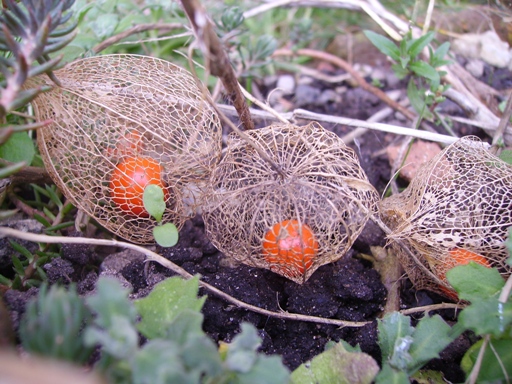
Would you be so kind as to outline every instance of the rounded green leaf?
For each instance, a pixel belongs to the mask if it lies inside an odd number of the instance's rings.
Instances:
[[[154,217],[157,222],[161,222],[166,206],[164,199],[164,193],[161,187],[157,185],[153,184],[149,184],[145,189],[143,195],[143,201],[144,207],[150,215]]]
[[[28,136],[27,132],[14,132],[4,144],[0,146],[0,157],[8,161],[15,163],[24,161],[28,165],[30,165],[35,155],[35,146],[32,139]]]
[[[170,247],[174,246],[178,242],[179,236],[178,231],[175,225],[171,223],[166,223],[166,224],[154,227],[153,232],[154,237],[156,242],[163,247]]]

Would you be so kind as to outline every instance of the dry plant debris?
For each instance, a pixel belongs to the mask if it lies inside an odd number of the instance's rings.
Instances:
[[[504,243],[508,234],[507,230],[512,220],[512,167],[489,152],[488,147],[477,138],[468,136],[449,146],[421,168],[409,185],[403,192],[385,199],[381,203],[380,210],[382,218],[392,231],[388,236],[390,242],[411,280],[417,289],[428,289],[453,298],[453,292],[444,277],[447,269],[461,263],[453,263],[455,255],[460,262],[461,249],[471,256],[465,258],[469,261],[475,261],[483,265],[496,267],[504,277],[510,275],[511,267],[506,262],[508,253]],[[407,252],[399,243],[404,244],[411,252]]]
[[[334,133],[327,131],[316,122],[302,127],[289,124],[281,124],[245,132],[249,137],[249,142],[232,133],[229,137],[226,154],[212,174],[207,204],[202,208],[207,234],[215,246],[231,259],[251,266],[269,269],[298,283],[303,283],[322,265],[335,261],[344,256],[362,230],[369,217],[376,212],[379,198],[378,194],[365,175],[353,150],[345,145]]]
[[[205,100],[193,76],[185,70],[166,61],[150,57],[133,55],[108,55],[78,60],[55,72],[63,86],[55,86],[52,91],[41,95],[34,101],[34,111],[38,120],[53,119],[53,124],[38,131],[38,143],[46,168],[54,181],[68,199],[112,232],[127,240],[141,244],[154,242],[152,230],[156,223],[141,207],[141,196],[133,195],[149,182],[164,186],[166,206],[163,222],[173,222],[179,229],[201,203],[202,190],[212,170],[220,159],[222,134],[220,122],[212,108]],[[45,76],[39,76],[30,86],[52,84]],[[136,166],[145,164],[151,164],[150,175]],[[120,166],[130,160],[134,167]],[[127,187],[125,194],[112,186],[119,188]],[[140,184],[128,185],[131,178]],[[133,177],[122,170],[130,168]]]

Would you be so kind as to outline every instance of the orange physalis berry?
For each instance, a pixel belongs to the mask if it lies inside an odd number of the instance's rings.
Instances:
[[[270,265],[271,270],[287,277],[298,278],[302,277],[311,266],[318,251],[319,246],[311,229],[308,225],[304,224],[301,226],[297,220],[286,220],[274,225],[265,235],[263,239],[263,255],[265,259]]]
[[[446,272],[451,269],[457,266],[466,265],[472,261],[477,263],[485,267],[490,268],[491,266],[489,262],[485,257],[470,251],[464,249],[458,248],[454,248],[449,251],[449,256],[443,262],[443,266],[437,269],[438,276],[441,280],[446,282]],[[440,285],[439,288],[445,295],[447,297],[454,300],[458,300],[458,296],[455,291],[444,286]]]
[[[166,195],[166,189],[161,177],[163,169],[161,165],[152,158],[140,157],[129,157],[122,160],[116,167],[110,179],[110,193],[115,204],[126,213],[141,217],[149,217],[149,213],[145,210],[143,202],[143,193],[147,185],[154,184],[160,186]]]

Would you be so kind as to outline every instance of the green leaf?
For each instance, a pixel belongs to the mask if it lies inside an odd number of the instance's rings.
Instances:
[[[226,364],[229,369],[238,372],[245,373],[251,370],[257,358],[257,350],[261,343],[261,341],[254,326],[248,323],[243,323],[241,326],[242,331],[234,338],[232,343],[229,344],[226,359]]]
[[[193,310],[185,309],[177,315],[170,326],[167,338],[179,344],[181,349],[181,354],[184,364],[192,369],[199,370],[209,376],[213,377],[219,375],[223,371],[222,362],[216,345],[202,330],[203,315],[199,312]]]
[[[446,42],[442,44],[431,54],[430,63],[431,65],[436,68],[448,64],[452,61],[443,59],[447,54],[449,50],[450,46],[450,42]]]
[[[404,79],[410,72],[409,71],[407,68],[403,68],[400,64],[396,63],[391,65],[391,67],[394,72],[396,77],[400,80]]]
[[[107,14],[102,14],[97,17],[90,25],[91,29],[99,39],[103,39],[112,36],[116,28],[119,21],[119,16],[114,13],[105,13]]]
[[[379,331],[378,339],[382,354],[383,361],[391,359],[395,353],[396,346],[400,344],[400,341],[413,335],[414,329],[410,324],[410,318],[401,314],[398,312],[394,312],[387,315],[382,319],[378,321],[378,333]]]
[[[406,372],[398,370],[393,369],[388,363],[384,363],[382,368],[376,378],[376,384],[410,384],[409,378]]]
[[[455,339],[448,336],[452,328],[438,315],[430,317],[423,317],[416,326],[413,336],[413,342],[410,348],[409,353],[413,362],[408,368],[408,374],[412,375],[430,360],[439,357],[439,353]]]
[[[416,382],[418,384],[446,384],[447,382],[442,372],[430,370],[422,370],[411,376],[412,382]]]
[[[434,89],[438,87],[440,82],[440,78],[439,74],[436,69],[431,66],[425,62],[421,61],[415,61],[410,63],[409,67],[411,71],[417,75],[425,78],[429,80],[432,88]]]
[[[143,201],[144,207],[150,215],[154,217],[157,222],[160,223],[162,219],[166,206],[164,197],[164,193],[163,189],[159,186],[154,184],[148,184],[144,190],[143,197]]]
[[[84,363],[89,357],[93,350],[85,346],[82,334],[83,326],[90,318],[91,314],[77,293],[74,285],[70,286],[69,290],[54,285],[48,290],[47,285],[43,284],[36,298],[31,300],[28,305],[20,323],[20,336],[24,349],[31,353],[77,363]]]
[[[417,88],[413,78],[411,78],[408,84],[407,90],[407,94],[410,102],[415,111],[419,114],[421,118],[428,117],[432,115],[428,109],[425,100],[424,94],[424,90]]]
[[[417,39],[412,40],[410,44],[408,46],[408,53],[411,57],[412,58],[416,58],[427,45],[434,39],[435,35],[435,33],[431,31]]]
[[[482,299],[475,301],[461,312],[459,316],[459,321],[464,327],[473,331],[478,335],[490,334],[498,337],[502,335],[508,330],[512,323],[512,302],[502,303],[495,297],[484,299]]]
[[[179,238],[179,234],[177,229],[175,225],[171,223],[165,223],[167,224],[155,226],[153,229],[153,235],[156,241],[160,246],[165,247],[171,247],[177,244]]]
[[[131,320],[126,317],[117,315],[112,315],[109,319],[109,327],[105,328],[94,326],[90,326],[85,329],[84,336],[84,341],[87,346],[101,346],[103,353],[107,353],[115,358],[123,360],[131,358],[137,349],[139,339],[136,328]]]
[[[400,61],[400,51],[396,44],[391,40],[381,35],[369,30],[365,30],[363,33],[377,49],[397,62]]]
[[[113,325],[114,316],[124,317],[131,321],[135,321],[137,314],[136,309],[128,298],[129,291],[121,286],[117,279],[109,277],[101,277],[98,281],[96,287],[96,292],[94,295],[87,297],[86,302],[89,307],[96,313],[95,324],[101,328],[110,329]]]
[[[477,380],[478,383],[498,383],[505,382],[512,377],[512,339],[509,338],[499,339],[498,340],[491,338],[485,351]],[[477,359],[478,354],[483,344],[483,340],[480,340],[469,349],[464,356],[461,362],[462,369],[469,375],[472,370]]]
[[[30,165],[35,155],[35,147],[33,141],[29,136],[27,132],[13,132],[10,136],[6,142],[0,147],[0,157],[7,161],[15,163],[18,162],[25,162]]]
[[[254,49],[251,50],[251,56],[254,61],[261,61],[266,59],[271,56],[277,47],[277,40],[273,36],[269,35],[261,35],[257,40]]]
[[[136,355],[133,366],[133,384],[145,384],[149,383],[156,384],[175,383],[194,384],[200,382],[200,371],[187,372],[181,360],[178,346],[170,341],[162,339],[157,339],[148,341],[141,350]]]
[[[316,356],[310,361],[299,366],[296,370],[292,372],[291,383],[296,384],[323,383],[356,384],[372,383],[379,371],[379,367],[375,360],[370,356],[361,352],[350,352],[345,349],[342,343],[337,343],[333,347],[322,353]]]
[[[17,256],[13,255],[11,258],[11,259],[13,263],[13,267],[15,271],[18,275],[23,277],[25,274],[25,268],[23,264],[19,258]]]
[[[103,352],[108,354],[102,357],[103,361],[109,361],[109,356],[119,359],[124,359],[131,358],[137,349],[139,339],[135,324],[137,314],[135,309],[128,297],[128,292],[116,279],[108,277],[100,277],[96,286],[96,293],[86,299],[86,304],[96,315],[93,323],[87,327],[84,332],[84,341],[87,346],[101,346]]]
[[[279,356],[266,356],[262,354],[258,354],[257,358],[251,370],[245,373],[239,373],[236,375],[237,383],[254,384],[277,384],[288,383],[290,379],[290,374],[287,368],[283,364]]]
[[[500,153],[499,158],[505,162],[510,165],[512,165],[512,149],[505,149]]]
[[[156,285],[148,296],[142,299],[136,300],[134,304],[142,318],[138,326],[140,332],[149,339],[153,339],[159,337],[164,337],[167,335],[169,326],[178,315],[181,312],[186,309],[200,311],[205,301],[206,297],[197,298],[199,283],[199,279],[197,276],[191,279],[185,280],[179,277],[173,277],[165,280]]]
[[[457,292],[461,299],[472,302],[498,295],[505,283],[503,278],[496,269],[485,267],[472,261],[468,264],[455,267],[449,270],[446,274],[447,279],[450,284]]]

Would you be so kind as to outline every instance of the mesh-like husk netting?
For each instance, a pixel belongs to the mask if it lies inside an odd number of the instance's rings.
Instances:
[[[208,201],[202,209],[207,233],[214,245],[228,257],[247,265],[269,269],[299,283],[305,282],[318,267],[341,258],[349,249],[362,230],[370,215],[376,212],[379,196],[366,177],[353,150],[348,147],[334,133],[326,131],[316,122],[305,126],[277,125],[246,132],[253,145],[235,134],[229,136],[226,154],[212,174]],[[283,223],[284,233],[301,235],[288,242],[296,253],[286,250],[287,245],[279,243],[279,223]],[[282,170],[283,174],[278,173],[269,162],[261,156],[262,151]],[[296,224],[286,227],[284,223],[289,221]]]
[[[113,201],[109,182],[115,167],[126,158],[143,158],[162,166],[161,178],[166,190],[166,209],[162,222],[172,222],[180,229],[185,220],[194,214],[195,207],[201,203],[201,191],[212,170],[220,159],[222,134],[220,122],[212,108],[205,100],[192,75],[184,69],[163,60],[150,57],[133,55],[108,55],[77,60],[54,73],[63,85],[40,95],[33,103],[36,117],[40,120],[53,119],[52,125],[38,130],[38,143],[46,168],[57,185],[68,199],[112,232],[127,240],[137,243],[154,243],[152,230],[156,222],[150,217],[128,213]],[[39,76],[27,85],[31,87],[47,83],[53,85],[46,76]]]
[[[511,273],[511,267],[506,264],[508,253],[504,242],[508,235],[507,230],[512,224],[512,167],[489,152],[485,144],[475,137],[464,137],[446,148],[429,162],[422,166],[408,187],[401,193],[385,199],[381,202],[380,212],[383,220],[393,232],[387,237],[411,280],[417,289],[428,289],[446,295],[450,288],[444,276],[447,270],[456,264],[452,256],[455,249],[470,251],[484,257],[484,265],[496,267],[505,277]],[[396,241],[406,244],[413,255],[406,252]]]

